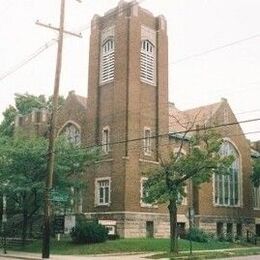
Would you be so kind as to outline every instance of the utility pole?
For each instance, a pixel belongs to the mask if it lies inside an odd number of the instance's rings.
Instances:
[[[47,169],[46,184],[44,200],[44,228],[43,232],[42,255],[42,259],[50,259],[50,231],[51,209],[51,200],[50,193],[52,189],[53,183],[53,176],[55,157],[54,150],[54,146],[56,134],[56,123],[58,103],[59,91],[60,77],[62,62],[63,37],[64,33],[65,33],[82,38],[81,34],[77,34],[69,32],[64,30],[65,10],[65,0],[61,0],[60,11],[60,23],[59,28],[50,25],[46,25],[37,21],[36,24],[42,26],[55,30],[59,31],[58,44],[57,56],[56,61],[56,68],[54,86],[51,115],[50,122],[50,128],[49,137]],[[75,1],[81,2],[80,0]]]
[[[6,225],[7,221],[6,206],[6,198],[5,189],[3,192],[2,205],[3,203],[2,210],[2,236],[3,252],[5,254],[7,254],[6,247],[7,242],[6,239]],[[7,186],[7,183],[4,183],[4,186]]]

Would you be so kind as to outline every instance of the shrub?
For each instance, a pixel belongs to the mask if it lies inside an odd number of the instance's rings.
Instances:
[[[188,231],[186,235],[186,239],[191,239],[192,241],[201,242],[208,242],[212,239],[212,235],[211,235],[207,233],[201,229],[195,227],[188,230]]]
[[[108,235],[108,239],[111,240],[116,240],[120,238],[121,237],[117,234],[110,234],[112,235]]]
[[[108,237],[108,233],[107,229],[103,226],[97,223],[93,222],[87,222],[81,221],[77,223],[75,227],[73,227],[70,233],[73,242],[76,243],[80,244],[89,243],[100,243],[106,241]]]

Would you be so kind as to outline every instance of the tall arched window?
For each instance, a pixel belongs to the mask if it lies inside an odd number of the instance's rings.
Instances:
[[[113,38],[109,38],[103,43],[101,51],[101,83],[106,81],[111,80],[114,78],[114,42]]]
[[[80,145],[81,141],[81,135],[80,130],[75,124],[71,123],[67,123],[62,130],[60,134],[65,136],[69,142],[75,145]]]
[[[141,44],[140,63],[140,74],[141,80],[142,80],[149,83],[155,83],[155,71],[156,53],[155,46],[148,40],[143,40]]]
[[[225,141],[221,147],[220,152],[223,156],[233,155],[235,159],[234,160],[231,166],[231,171],[230,175],[219,175],[215,174],[214,179],[215,202],[216,205],[227,206],[239,206],[240,202],[240,162],[239,155],[237,151],[233,145],[229,142]]]

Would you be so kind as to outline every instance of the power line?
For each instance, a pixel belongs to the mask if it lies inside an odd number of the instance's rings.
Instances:
[[[260,130],[255,130],[257,131],[252,131],[244,133],[234,134],[230,134],[223,136],[225,137],[229,137],[240,136],[253,134],[260,133]],[[98,147],[102,147],[104,145],[92,145],[94,146],[83,147],[79,147],[78,150],[85,150]],[[158,144],[160,143],[152,145],[155,147],[152,149],[160,147],[169,146],[167,147],[174,145],[171,143]],[[128,151],[138,150],[143,149],[143,147],[139,145],[137,146],[128,148]],[[200,128],[202,129],[196,129],[196,131],[203,130],[205,130],[205,128]],[[112,145],[115,143],[108,143]],[[169,133],[170,134],[165,134],[168,136],[171,134]],[[66,157],[69,159],[71,158]],[[143,139],[145,139],[144,137]],[[102,159],[101,160],[102,162]]]
[[[229,123],[221,124],[213,126],[203,127],[193,128],[188,131],[188,133],[193,132],[207,130],[214,129],[236,125],[253,122],[260,121],[260,118],[256,118],[252,119],[248,119],[246,120],[233,122]],[[183,134],[187,133],[187,130],[182,130],[184,131],[177,131],[154,135],[153,134],[150,138],[152,139],[162,137],[166,137],[175,134]],[[122,144],[126,143],[131,142],[141,141],[147,139],[144,137],[138,137],[140,138],[135,138],[127,140],[118,141],[112,142],[107,143],[107,145],[113,145]],[[88,149],[92,148],[101,147],[105,145],[103,144],[96,144],[94,145],[90,145],[85,147],[81,147],[78,149]]]
[[[100,117],[101,122],[103,120],[107,121],[108,120],[116,120],[120,121],[121,119],[125,119],[125,115],[126,111],[124,110],[120,110],[122,111],[117,111],[117,113],[116,114],[112,114],[101,116]],[[193,123],[192,119],[194,119],[196,118],[191,118],[189,119],[184,117],[186,112],[185,110],[179,112],[182,114],[180,120],[170,113],[169,114],[167,109],[167,112],[160,114],[166,115],[166,113],[170,120],[170,118],[171,118],[179,123],[186,125],[186,124]],[[260,109],[258,109],[254,110],[242,111],[239,113],[234,113],[234,115],[236,115],[248,113],[258,111],[260,111]],[[149,120],[154,118],[154,116],[150,114],[146,115],[142,115],[142,118],[146,120]],[[203,118],[201,119],[196,119],[196,120],[195,123],[198,124],[204,123],[206,120],[207,122],[207,118]],[[140,114],[140,112],[136,112],[130,111],[127,113],[132,116],[139,116]],[[154,106],[153,104],[146,104],[145,109],[150,108]],[[114,131],[114,135],[118,135],[119,137],[120,133],[118,130],[118,134],[116,134]],[[169,105],[169,102],[163,102],[163,104],[165,104]],[[90,137],[91,135],[90,133],[86,135],[86,137]],[[199,110],[197,114],[200,114],[202,110]],[[144,131],[140,129],[140,133],[142,133]],[[131,133],[131,129],[130,128],[129,133]],[[27,115],[24,116],[28,116],[28,113]]]
[[[6,72],[1,75],[0,76],[0,81],[4,80],[7,77],[11,75],[24,66],[31,61],[37,57],[43,52],[54,45],[59,40],[55,39],[51,39],[51,40],[47,42],[40,47],[33,53],[22,61],[16,65],[12,67]],[[120,11],[116,10],[105,16],[107,17],[111,17],[117,13],[121,13],[134,6],[146,1],[147,0],[141,0],[138,2],[134,2],[129,4],[125,7],[119,10]],[[83,33],[81,32],[88,30],[92,26],[88,25],[86,26],[81,27],[77,33]],[[63,37],[65,38],[69,36],[67,35]]]
[[[220,45],[211,49],[204,50],[204,51],[187,56],[172,62],[172,63],[169,64],[173,65],[179,63],[195,58],[206,55],[213,52],[230,47],[235,45],[240,44],[246,41],[247,41],[260,37],[260,34],[256,34],[245,38],[234,41],[223,45]]]
[[[185,57],[169,63],[169,65],[173,65],[195,58],[206,55],[213,52],[239,44],[243,43],[243,42],[251,40],[260,37],[260,34],[256,34],[251,36],[241,39],[222,45],[216,47],[211,49],[208,49],[204,51],[194,54]],[[57,39],[53,39],[43,45],[31,55],[20,63],[16,65],[8,71],[4,73],[0,76],[0,81],[12,74],[32,60],[38,56],[44,51],[55,44],[57,41]],[[139,2],[135,2],[131,3],[126,7],[120,10],[119,12],[122,12],[129,8],[130,8],[135,5],[137,5],[145,1],[146,0],[140,0]],[[86,30],[90,29],[90,25],[86,25],[88,26],[84,26],[77,32],[81,33]],[[119,11],[115,11],[108,14],[107,17],[112,16]]]
[[[28,57],[13,67],[6,72],[1,75],[0,77],[0,81],[1,81],[15,72],[24,66],[38,56],[43,52],[53,45],[57,42],[57,39],[53,39],[47,42],[39,48],[32,54]]]

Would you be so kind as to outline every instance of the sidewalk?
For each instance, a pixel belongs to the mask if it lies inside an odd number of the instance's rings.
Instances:
[[[110,254],[90,255],[86,256],[80,255],[51,255],[50,259],[55,260],[101,260],[105,259],[112,260],[132,260],[145,259],[143,258],[156,254],[154,253],[135,253],[129,254],[125,253],[121,253],[119,254]],[[20,252],[9,251],[6,255],[2,253],[0,253],[0,260],[3,259],[7,259],[5,260],[12,259],[17,259],[34,260],[38,260],[42,259],[40,254],[34,253],[28,253]]]
[[[157,254],[162,253],[164,252],[147,252],[143,253],[118,253],[110,254],[88,255],[86,256],[82,255],[51,255],[51,260],[105,260],[103,259],[110,260],[138,260],[143,259],[143,260],[148,257]],[[34,260],[38,260],[42,259],[41,254],[37,253],[29,253],[13,251],[8,251],[6,255],[1,252],[0,255],[0,260],[4,259],[8,260],[9,259],[17,259]],[[246,247],[244,248],[232,248],[226,249],[204,250],[194,250],[193,252],[207,252],[232,251],[230,252],[237,250],[241,251],[250,249],[250,248]],[[259,249],[259,247],[250,247],[251,250],[252,249]],[[180,257],[182,253],[188,253],[188,251],[182,251],[180,254]],[[232,259],[236,259],[241,257],[235,257]]]

